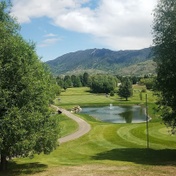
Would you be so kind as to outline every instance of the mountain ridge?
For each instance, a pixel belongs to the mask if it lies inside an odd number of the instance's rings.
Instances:
[[[148,71],[154,73],[155,65],[153,61],[152,62],[153,56],[152,48],[150,47],[151,48],[146,48],[138,50],[125,50],[113,51],[105,48],[101,49],[93,48],[95,49],[80,50],[75,52],[71,52],[63,55],[53,60],[47,61],[46,63],[49,67],[54,75],[68,74],[72,74],[72,73],[76,74],[85,72],[85,71],[89,72],[93,71],[94,73],[98,72],[115,74],[121,74],[119,75],[127,74],[131,74],[126,71],[125,70],[132,67],[132,66],[136,67],[140,67],[140,65],[149,65],[145,67],[147,68],[142,70],[142,67],[136,70],[136,72],[133,72],[134,75],[147,74]]]

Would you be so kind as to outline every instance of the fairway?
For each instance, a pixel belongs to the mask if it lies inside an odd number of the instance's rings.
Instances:
[[[150,123],[149,125],[150,137],[149,135],[150,143],[150,149],[146,150],[146,135],[145,124],[111,124],[99,122],[94,119],[84,115],[83,119],[86,119],[92,125],[92,130],[84,136],[78,139],[61,145],[53,152],[49,155],[41,155],[37,156],[33,159],[17,159],[16,161],[19,165],[26,166],[22,175],[26,175],[25,170],[29,170],[36,176],[45,176],[50,173],[54,175],[60,175],[58,172],[61,172],[61,175],[77,175],[88,174],[101,175],[105,174],[114,175],[121,175],[130,176],[141,175],[139,173],[150,175],[162,175],[163,171],[166,175],[174,175],[172,171],[176,171],[175,165],[176,147],[176,136],[169,135],[165,126],[159,123]],[[35,163],[38,165],[35,169],[30,167],[31,163]],[[164,168],[168,168],[165,172]]]
[[[104,94],[93,94],[89,92],[91,90],[88,88],[76,88],[78,89],[73,88],[69,88],[59,96],[60,100],[59,102],[57,98],[55,101],[55,105],[56,104],[63,107],[72,107],[76,105],[80,105],[84,106],[92,104],[92,105],[96,105],[107,104],[114,103],[115,101],[115,99],[111,97],[108,97]]]
[[[96,106],[103,105],[116,104],[114,105],[133,104],[145,104],[146,99],[145,98],[147,92],[148,95],[148,101],[150,102],[154,102],[155,100],[153,93],[154,92],[148,91],[142,94],[142,100],[140,97],[140,90],[144,87],[142,86],[134,86],[133,96],[129,98],[129,101],[124,101],[126,100],[122,99],[115,94],[115,96],[108,96],[105,94],[98,94],[92,93],[90,92],[90,88],[86,87],[76,88],[69,88],[65,91],[62,92],[60,96],[56,99],[55,100],[55,104],[62,107],[69,108],[73,107],[75,105],[87,106],[92,105]],[[59,97],[59,101],[58,99]]]
[[[169,133],[169,129],[164,126],[159,119],[154,119],[149,122],[149,145],[150,149],[146,149],[147,144],[146,141],[146,123],[134,124],[115,124],[98,121],[91,116],[80,113],[76,115],[87,121],[91,126],[91,131],[85,135],[78,139],[62,144],[54,151],[49,155],[37,155],[32,159],[27,158],[21,159],[15,159],[10,165],[11,171],[0,175],[5,176],[28,176],[32,175],[37,176],[46,176],[50,175],[55,176],[88,176],[102,176],[106,175],[115,176],[139,176],[143,175],[152,176],[175,176],[176,170],[176,136]],[[92,95],[88,92],[83,93],[83,88],[81,89],[75,89],[75,94],[73,88],[68,94],[62,95],[60,104],[66,107],[71,107],[72,105],[67,104],[66,100],[74,102],[76,104],[83,102],[81,97],[86,97],[92,99],[88,96],[95,96],[100,97],[95,101],[103,104],[100,100],[104,100],[105,105],[109,101],[117,101],[117,97],[106,97],[103,95]],[[62,135],[65,135],[73,132],[77,130],[77,125],[70,119],[62,115],[57,115],[61,122]],[[137,100],[137,92],[135,96],[128,101],[129,105],[135,102],[142,104],[143,101]],[[149,91],[149,97],[153,106],[154,99],[152,99],[152,93]],[[153,113],[149,115],[153,117]],[[68,127],[69,131],[66,130]],[[55,101],[59,104],[59,102]]]

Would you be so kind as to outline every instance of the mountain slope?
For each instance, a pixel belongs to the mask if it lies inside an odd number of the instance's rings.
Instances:
[[[131,74],[136,75],[143,74],[147,74],[149,73],[147,68],[148,66],[146,65],[150,65],[150,73],[151,72],[153,72],[155,67],[152,63],[152,55],[151,48],[144,48],[146,49],[136,50],[112,51],[107,49],[91,49],[69,53],[47,62],[46,63],[50,67],[52,72],[54,75],[65,74],[73,74],[82,73],[86,71],[95,73],[96,72],[100,72],[125,75]],[[136,68],[139,67],[136,70],[132,69],[133,73],[129,73],[125,70],[129,70],[126,68]],[[142,68],[142,66],[140,70],[140,66],[145,65],[145,69]],[[152,64],[154,68],[151,68]],[[146,61],[151,61],[149,62]]]

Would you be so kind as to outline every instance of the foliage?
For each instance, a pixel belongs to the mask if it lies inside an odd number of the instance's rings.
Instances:
[[[128,78],[124,78],[126,79],[123,79],[123,81],[119,88],[118,95],[121,97],[126,99],[127,101],[128,99],[128,98],[132,96],[133,93],[132,84]]]
[[[57,119],[50,115],[49,104],[55,96],[56,90],[56,83],[48,71],[46,66],[41,62],[36,54],[34,44],[25,41],[19,34],[18,25],[14,19],[9,14],[8,10],[9,6],[3,0],[0,4],[0,80],[0,144],[1,166],[2,171],[6,169],[6,160],[14,157],[27,156],[31,156],[35,153],[39,153],[43,152],[47,154],[53,150],[57,145],[58,127]]]
[[[139,77],[133,76],[131,78],[132,84],[137,84],[138,80],[139,82]]]
[[[68,75],[64,76],[63,78],[59,76],[56,77],[56,81],[58,85],[62,88],[64,88],[77,87],[87,86],[91,84],[91,80],[89,74],[85,72],[83,75],[71,75],[71,77]]]
[[[91,80],[89,75],[86,71],[83,75],[83,83],[82,81],[83,86],[89,86],[91,84]]]
[[[73,87],[82,87],[82,85],[81,81],[80,76],[78,76],[72,75],[71,78],[72,83]]]
[[[114,96],[115,95],[114,91],[110,91],[110,96]]]
[[[154,87],[155,78],[151,77],[149,78],[144,78],[140,79],[140,83],[141,85],[145,85],[148,90],[155,88]]]
[[[102,75],[98,74],[100,75],[95,75],[91,77],[92,82],[90,86],[90,87],[92,91],[92,92],[97,93],[107,93],[107,94],[111,92],[112,91],[114,91],[117,85],[117,81],[116,77],[108,75]]]
[[[157,64],[156,90],[159,92],[158,95],[160,99],[158,102],[160,111],[161,111],[161,116],[164,121],[167,125],[171,126],[173,130],[173,132],[176,126],[176,94],[175,90],[176,84],[176,70],[175,72],[176,64],[176,48],[175,50],[176,44],[176,17],[175,19],[176,13],[176,1],[174,0],[160,0],[155,10],[154,17],[153,31],[154,39],[154,44],[157,46],[154,48],[155,56],[155,60]]]
[[[146,93],[147,92],[146,88],[144,88],[140,91],[143,93]]]
[[[69,75],[66,75],[64,78],[64,88],[67,88],[72,87],[72,83],[71,78]]]

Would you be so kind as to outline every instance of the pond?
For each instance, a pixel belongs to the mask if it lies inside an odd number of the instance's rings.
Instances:
[[[111,103],[110,106],[102,107],[86,107],[82,108],[82,112],[80,113],[88,114],[99,120],[106,122],[115,123],[138,123],[145,122],[146,120],[145,108],[144,108],[140,106],[113,106]]]

